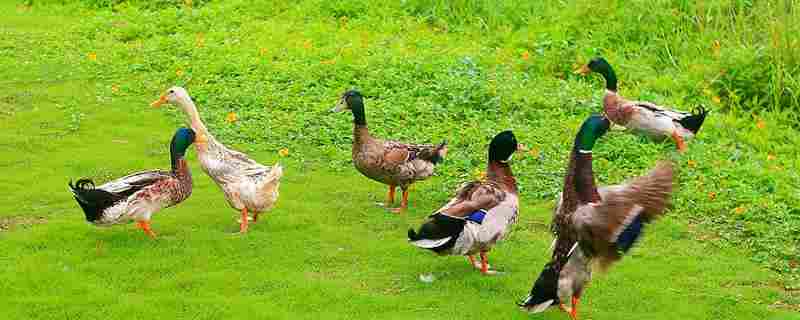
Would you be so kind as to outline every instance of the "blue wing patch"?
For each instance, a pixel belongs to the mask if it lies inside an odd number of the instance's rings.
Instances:
[[[638,214],[625,228],[619,235],[617,238],[616,243],[617,248],[624,253],[627,253],[631,249],[638,239],[642,232],[644,224],[642,220],[642,215]]]
[[[480,209],[476,211],[465,217],[465,220],[471,221],[481,225],[487,213],[484,209]]]

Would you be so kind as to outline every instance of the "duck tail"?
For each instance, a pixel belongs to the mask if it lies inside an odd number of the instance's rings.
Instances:
[[[443,142],[436,146],[430,159],[430,162],[437,164],[441,162],[445,157],[447,153],[448,149],[446,140],[443,141]]]
[[[546,265],[535,282],[529,294],[520,302],[516,305],[531,313],[539,313],[547,310],[550,306],[557,305],[560,303],[557,292],[558,288],[558,283],[559,273],[556,269],[554,264],[551,262]]]
[[[113,205],[116,201],[115,196],[109,192],[95,188],[94,182],[90,179],[79,179],[74,185],[71,179],[68,184],[75,199],[84,212],[87,221],[92,222],[96,221],[101,217],[103,210]]]
[[[706,110],[703,106],[699,106],[692,111],[692,114],[677,121],[681,126],[695,134],[699,131],[708,113],[707,108]]]
[[[421,239],[419,235],[417,234],[413,228],[409,228],[407,234],[409,241],[416,241]]]

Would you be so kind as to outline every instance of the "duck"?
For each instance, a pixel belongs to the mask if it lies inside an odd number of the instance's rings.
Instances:
[[[396,213],[404,211],[408,208],[409,187],[417,181],[425,180],[433,175],[435,166],[443,160],[447,153],[447,140],[439,144],[412,144],[389,140],[383,140],[372,136],[367,125],[362,93],[356,90],[348,90],[341,97],[337,105],[332,108],[331,112],[351,111],[353,115],[354,126],[352,148],[352,160],[356,169],[367,178],[388,185],[389,189],[385,206],[388,210]],[[397,187],[402,190],[402,200],[399,208],[392,208]]]
[[[175,86],[169,89],[150,105],[156,108],[164,104],[174,105],[182,109],[189,119],[192,128],[198,135],[195,147],[202,170],[215,182],[222,191],[230,207],[241,213],[239,233],[244,234],[248,232],[250,216],[252,212],[252,222],[257,222],[260,213],[272,210],[279,197],[280,180],[283,175],[283,169],[279,162],[270,167],[257,162],[244,153],[230,149],[217,140],[208,130],[201,118],[195,104],[185,88]]]
[[[642,234],[645,226],[664,214],[669,202],[673,187],[673,168],[671,162],[661,161],[647,174],[622,184],[597,188],[592,167],[592,150],[597,140],[607,132],[611,124],[607,118],[593,114],[583,122],[575,139],[564,181],[563,191],[558,198],[551,227],[554,237],[551,259],[543,268],[527,297],[519,305],[530,313],[541,313],[551,306],[557,305],[574,320],[578,320],[577,307],[585,287],[591,278],[593,264],[605,271],[633,247]]]
[[[488,152],[488,163],[486,167],[486,175],[484,180],[467,182],[458,189],[452,199],[427,219],[417,231],[409,229],[407,234],[409,243],[416,247],[429,250],[441,256],[448,255],[465,255],[469,263],[485,275],[494,275],[499,273],[489,265],[487,254],[496,244],[508,235],[517,218],[519,207],[519,199],[517,183],[511,168],[511,160],[516,151],[523,151],[525,147],[518,143],[513,131],[504,131],[497,134],[491,141]],[[481,257],[479,263],[474,257],[476,253]]]
[[[174,134],[170,144],[171,171],[153,170],[137,172],[97,186],[92,179],[86,178],[78,179],[75,184],[71,181],[67,184],[74,198],[85,214],[86,221],[97,226],[108,226],[136,221],[138,226],[150,238],[155,239],[156,235],[152,230],[150,224],[152,215],[162,209],[174,206],[189,198],[192,192],[193,182],[191,172],[185,157],[185,153],[188,147],[196,141],[196,134],[193,130],[186,128],[180,128]]]
[[[669,138],[673,139],[679,152],[683,152],[687,150],[686,142],[697,134],[704,122],[708,112],[703,106],[698,106],[691,112],[678,111],[646,101],[637,101],[627,100],[618,93],[616,74],[610,64],[602,57],[595,57],[575,72],[585,76],[591,73],[598,73],[605,79],[606,89],[603,101],[603,111],[606,117],[615,124],[622,126],[633,132],[661,140]]]

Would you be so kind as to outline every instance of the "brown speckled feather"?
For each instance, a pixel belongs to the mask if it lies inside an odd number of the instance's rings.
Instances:
[[[660,162],[648,175],[640,177],[621,187],[605,193],[602,202],[595,204],[589,204],[579,207],[572,218],[575,229],[578,233],[584,253],[598,262],[601,267],[606,268],[612,263],[620,259],[620,253],[615,243],[620,233],[636,215],[641,214],[642,222],[647,223],[664,214],[673,188],[673,168],[670,162]]]
[[[442,145],[407,144],[395,141],[385,141],[371,137],[366,126],[356,126],[354,130],[354,140],[352,154],[355,168],[369,178],[382,183],[396,185],[404,188],[416,181],[426,179],[432,175],[435,167],[434,159]]]

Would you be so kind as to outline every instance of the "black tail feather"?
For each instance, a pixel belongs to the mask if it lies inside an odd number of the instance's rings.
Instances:
[[[433,155],[430,160],[433,164],[437,164],[441,162],[444,158],[447,150],[443,150],[447,147],[447,140],[444,140],[443,142],[439,144],[435,150]]]
[[[453,247],[458,237],[464,229],[465,221],[466,220],[454,218],[437,213],[436,215],[431,216],[429,220],[422,224],[422,225],[417,233],[413,229],[409,229],[408,234],[409,240],[414,241],[425,239],[434,240],[450,237],[450,240],[438,247],[429,249],[438,253],[449,249]]]
[[[519,307],[532,308],[551,300],[551,305],[557,305],[560,303],[557,292],[558,286],[559,273],[556,269],[554,263],[548,263],[544,268],[535,282],[528,296],[518,304]]]
[[[699,106],[693,110],[692,115],[691,115],[677,121],[683,126],[683,127],[695,134],[697,134],[705,119],[708,112],[703,106]]]
[[[409,240],[414,241],[420,240],[420,238],[412,228],[409,228],[407,233],[408,237]]]
[[[94,182],[90,179],[79,179],[74,185],[71,180],[68,184],[76,200],[85,213],[86,221],[93,222],[99,219],[102,215],[103,211],[117,203],[122,197],[100,189],[96,189]]]

